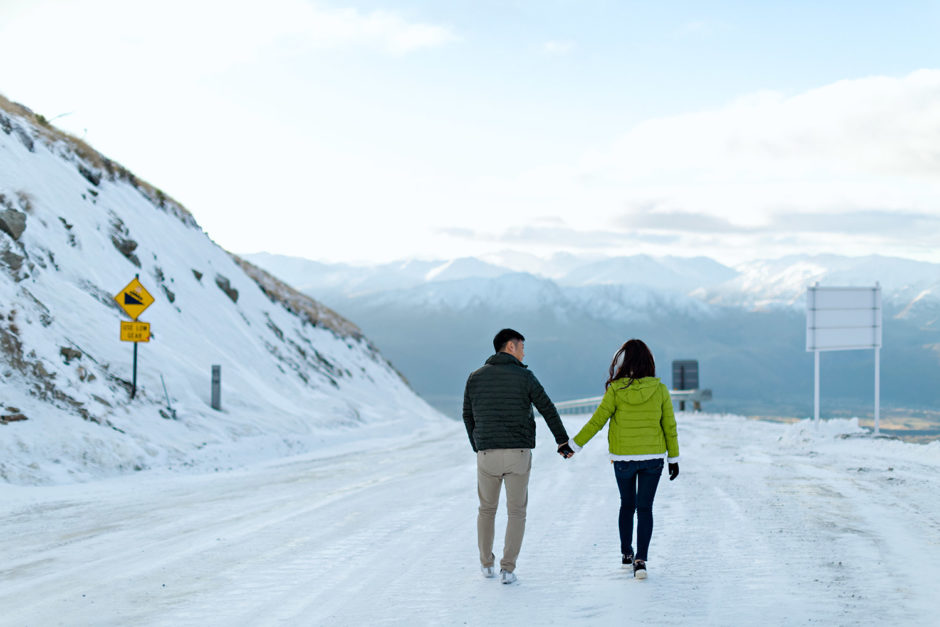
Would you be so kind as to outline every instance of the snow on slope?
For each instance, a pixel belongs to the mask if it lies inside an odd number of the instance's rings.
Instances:
[[[22,484],[67,481],[155,467],[228,467],[248,461],[315,449],[340,440],[418,429],[442,421],[349,321],[216,246],[187,211],[163,194],[80,143],[38,122],[27,110],[2,102],[0,108],[0,416],[0,479]],[[139,345],[138,397],[129,400],[132,345],[119,341],[120,312],[112,297],[137,275],[157,301],[139,318],[152,324],[153,341]],[[222,365],[222,412],[209,408],[211,365]],[[164,400],[163,379],[177,414],[173,420]]]
[[[561,284],[581,286],[598,284],[637,285],[653,288],[661,292],[687,293],[692,290],[704,286],[718,285],[735,277],[737,273],[733,270],[710,259],[702,257],[690,258],[681,258],[670,256],[656,258],[646,255],[611,258],[581,265],[571,270],[558,280]]]
[[[824,285],[855,286],[870,286],[880,282],[884,300],[902,308],[918,302],[940,302],[940,264],[880,256],[846,257],[835,255],[791,256],[773,260],[761,260],[740,264],[737,268],[740,274],[722,285],[702,289],[698,294],[710,302],[723,304],[753,306],[778,305],[804,307],[806,287],[818,282]]]
[[[620,565],[617,520],[619,498],[602,433],[569,461],[560,459],[541,420],[530,483],[526,535],[517,565],[518,583],[508,586],[480,577],[476,546],[475,460],[461,424],[428,438],[405,438],[379,451],[331,457],[303,456],[233,472],[198,476],[139,475],[63,488],[0,486],[1,536],[0,623],[55,624],[67,616],[71,624],[226,625],[528,625],[559,624],[622,625],[935,625],[940,575],[940,442],[922,445],[865,437],[854,419],[787,425],[750,421],[736,416],[678,413],[682,471],[675,482],[662,478],[654,506],[655,522],[647,581],[635,581]],[[507,515],[502,501],[497,516],[497,553]],[[575,432],[587,417],[566,417],[568,432]]]
[[[423,309],[447,309],[462,310],[489,307],[501,307],[511,311],[522,311],[537,310],[544,307],[556,307],[563,298],[557,285],[548,280],[521,273],[509,273],[490,279],[475,277],[429,282],[401,291],[390,290],[362,296],[360,302],[367,302],[374,307],[419,307]]]
[[[433,262],[410,261],[372,266],[353,267],[342,264],[331,265],[289,257],[259,253],[245,256],[277,275],[304,288],[306,293],[336,302],[377,309],[411,310],[418,308],[435,311],[446,310],[489,309],[494,311],[523,312],[549,309],[560,316],[586,314],[593,316],[607,316],[614,320],[643,320],[664,307],[687,314],[702,316],[711,315],[710,306],[702,300],[685,295],[682,290],[692,283],[677,272],[659,265],[675,263],[675,259],[665,258],[658,262],[646,257],[647,265],[660,267],[661,271],[640,277],[626,271],[631,258],[621,258],[605,263],[591,264],[580,276],[569,270],[564,281],[551,279],[543,274],[518,272],[470,258]],[[696,262],[706,268],[703,274],[716,275],[711,265]],[[430,267],[423,275],[416,272]]]
[[[507,269],[487,263],[471,257],[466,257],[447,261],[427,273],[425,277],[426,281],[445,281],[476,277],[489,278],[495,278],[510,273]]]

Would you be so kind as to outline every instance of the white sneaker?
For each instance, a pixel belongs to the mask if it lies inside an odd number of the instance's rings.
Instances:
[[[505,570],[500,571],[501,584],[509,584],[514,583],[517,579],[514,573]]]
[[[495,566],[482,566],[481,564],[481,569],[482,573],[485,578],[494,578],[496,575]]]

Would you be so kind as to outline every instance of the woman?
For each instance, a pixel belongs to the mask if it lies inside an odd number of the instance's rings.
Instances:
[[[677,478],[679,453],[676,422],[668,388],[656,378],[654,357],[642,340],[630,339],[618,350],[611,364],[604,397],[595,413],[569,444],[577,452],[610,420],[608,435],[610,453],[621,498],[619,526],[623,567],[632,565],[635,578],[645,579],[647,555],[653,527],[652,505],[667,452],[670,480]],[[632,544],[634,511],[637,515],[637,550],[634,555]]]

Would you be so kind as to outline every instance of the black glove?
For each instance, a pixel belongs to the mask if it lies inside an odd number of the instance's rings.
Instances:
[[[668,463],[669,479],[671,481],[675,479],[679,474],[679,466],[677,462],[675,463]]]
[[[569,445],[567,442],[566,442],[558,446],[558,452],[563,458],[567,459],[573,456],[575,452]]]

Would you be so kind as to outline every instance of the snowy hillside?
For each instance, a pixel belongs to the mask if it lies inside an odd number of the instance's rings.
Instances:
[[[476,465],[462,423],[431,437],[405,437],[395,446],[329,458],[303,456],[238,471],[198,476],[139,475],[63,488],[0,486],[0,516],[5,522],[0,544],[5,566],[0,571],[0,623],[13,625],[78,624],[111,625],[613,625],[936,625],[940,576],[940,444],[918,445],[866,437],[854,419],[786,425],[746,420],[737,416],[679,413],[680,473],[675,482],[662,478],[656,495],[648,580],[636,581],[620,565],[617,519],[619,497],[602,432],[570,460],[561,460],[542,421],[533,455],[525,536],[516,571],[519,582],[508,587],[480,575],[476,545]],[[506,519],[505,502],[499,502],[496,549],[499,556]],[[587,416],[565,419],[569,434],[580,428]]]
[[[415,393],[355,325],[256,267],[215,246],[183,206],[78,141],[63,135],[23,108],[0,99],[0,431],[0,479],[17,483],[58,482],[156,467],[227,468],[247,461],[318,449],[340,441],[415,430],[442,420]],[[152,341],[139,344],[138,395],[131,401],[132,344],[119,341],[120,320],[126,319],[113,298],[135,275],[156,300],[139,318],[152,324]],[[222,368],[222,411],[210,409],[210,369],[216,363]],[[166,404],[164,381],[173,412]]]

